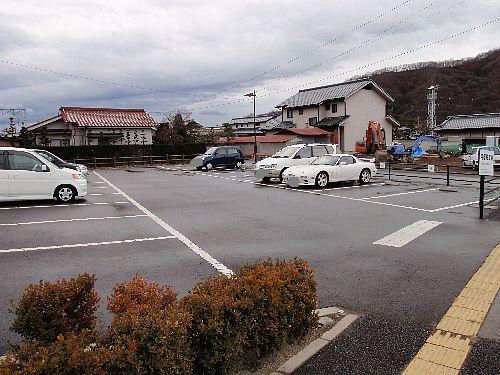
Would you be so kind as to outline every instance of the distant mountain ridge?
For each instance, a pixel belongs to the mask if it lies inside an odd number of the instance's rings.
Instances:
[[[500,49],[495,49],[472,58],[439,62],[423,62],[384,69],[373,72],[369,76],[389,93],[395,100],[392,114],[402,125],[413,127],[419,117],[420,123],[425,123],[427,115],[427,88],[433,85],[438,85],[437,116],[439,123],[445,120],[447,116],[463,114],[500,112]]]

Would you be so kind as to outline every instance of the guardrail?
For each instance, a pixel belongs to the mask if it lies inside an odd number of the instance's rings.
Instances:
[[[180,155],[142,155],[126,157],[96,157],[83,159],[77,158],[70,160],[74,163],[82,164],[95,169],[101,167],[135,166],[139,166],[159,164],[186,164],[197,155],[189,154],[182,154]]]

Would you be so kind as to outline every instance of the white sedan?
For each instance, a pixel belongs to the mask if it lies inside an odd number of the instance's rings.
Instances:
[[[373,160],[364,160],[348,154],[336,154],[334,155],[325,155],[318,158],[308,165],[290,167],[283,173],[283,182],[292,187],[297,187],[306,185],[314,185],[320,188],[326,187],[330,182],[351,181],[357,181],[361,184],[365,184],[369,182],[377,170]]]

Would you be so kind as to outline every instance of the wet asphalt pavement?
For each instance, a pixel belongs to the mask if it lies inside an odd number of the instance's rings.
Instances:
[[[479,221],[477,207],[472,206],[478,195],[475,180],[458,183],[458,192],[438,191],[444,181],[400,178],[401,185],[382,185],[383,178],[376,179],[368,186],[336,184],[318,193],[312,189],[288,190],[276,183],[261,185],[246,171],[217,171],[197,173],[157,168],[103,169],[100,174],[166,223],[177,230],[223,265],[233,270],[257,259],[303,257],[315,269],[320,307],[339,306],[363,315],[358,321],[297,372],[297,374],[397,374],[405,367],[470,278],[499,241],[498,210],[486,210],[488,220]],[[52,280],[85,272],[97,274],[97,291],[101,294],[101,317],[106,323],[105,300],[115,283],[125,280],[137,272],[156,282],[170,284],[182,296],[199,281],[218,273],[213,265],[176,238],[162,238],[171,234],[93,174],[89,179],[89,197],[79,206],[60,207],[46,202],[15,204],[0,204],[0,224],[42,221],[46,223],[17,226],[0,226],[0,250],[30,247],[36,250],[1,253],[0,272],[0,352],[5,350],[7,341],[17,339],[7,331],[12,317],[8,311],[9,300],[18,298],[27,284],[43,279]],[[439,225],[401,247],[374,245],[375,241],[419,220],[440,221]],[[464,373],[468,374],[483,366],[480,374],[495,370],[494,354],[498,352],[498,342],[479,342],[473,349]],[[44,246],[94,242],[103,243],[93,247],[40,249]],[[54,220],[103,219],[60,222]],[[105,244],[110,241],[123,241],[115,244]],[[480,362],[483,357],[492,360]]]

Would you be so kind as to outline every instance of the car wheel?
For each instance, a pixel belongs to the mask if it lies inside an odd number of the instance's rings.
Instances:
[[[271,178],[269,177],[263,177],[261,181],[265,183],[269,183],[271,180]]]
[[[371,173],[369,169],[363,169],[360,174],[358,182],[361,184],[366,184],[370,182],[371,177]]]
[[[208,171],[209,170],[213,169],[213,165],[211,163],[207,163],[205,167]]]
[[[283,168],[280,173],[279,176],[279,180],[281,184],[283,181],[283,175],[284,171],[288,168]]]
[[[241,169],[242,165],[243,164],[239,161],[237,162],[235,167],[238,169]]]
[[[70,202],[74,200],[77,194],[76,190],[73,186],[64,185],[59,187],[55,191],[54,195],[58,202],[66,202],[64,203]]]
[[[329,181],[329,178],[327,173],[323,171],[323,172],[318,173],[318,174],[315,180],[316,187],[321,188],[323,188],[327,186]]]

